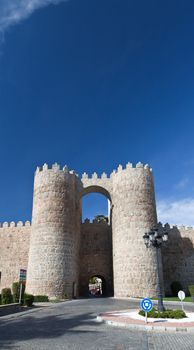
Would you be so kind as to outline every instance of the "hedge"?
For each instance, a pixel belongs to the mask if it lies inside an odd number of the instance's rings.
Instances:
[[[154,318],[166,318],[179,319],[187,317],[184,311],[180,310],[166,310],[159,312],[154,308],[149,312],[147,313],[147,317]],[[142,310],[140,310],[138,315],[145,316],[145,312]]]
[[[11,289],[9,288],[3,288],[1,292],[1,303],[4,304],[9,304],[13,303],[13,297],[11,293]]]

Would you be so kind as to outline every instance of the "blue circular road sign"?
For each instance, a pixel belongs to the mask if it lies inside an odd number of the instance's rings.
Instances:
[[[143,298],[145,299],[141,300],[140,305],[141,309],[146,312],[147,312],[151,311],[153,307],[153,303],[151,299],[147,298]]]

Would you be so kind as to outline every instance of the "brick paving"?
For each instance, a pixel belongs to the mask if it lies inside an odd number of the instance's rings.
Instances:
[[[175,322],[170,322],[163,320],[161,321],[157,320],[154,322],[150,322],[148,317],[148,321],[146,324],[144,320],[135,319],[129,316],[126,316],[123,314],[129,310],[122,310],[121,312],[117,311],[115,315],[115,311],[103,313],[99,314],[98,318],[96,318],[100,321],[105,321],[107,324],[115,326],[125,326],[128,328],[136,328],[148,330],[170,331],[171,329],[172,331],[193,332],[194,334],[194,322],[176,322],[176,320],[173,321]]]

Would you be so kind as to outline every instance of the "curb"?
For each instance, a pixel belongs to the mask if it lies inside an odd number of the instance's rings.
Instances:
[[[139,331],[158,332],[175,333],[173,332],[186,333],[193,333],[194,335],[194,327],[183,327],[167,326],[169,327],[161,326],[146,325],[133,323],[128,323],[124,321],[115,321],[110,319],[108,320],[99,315],[98,315],[96,319],[96,322],[100,322],[104,324],[106,324],[110,326],[122,328],[131,329]]]
[[[55,307],[55,306],[65,302],[64,300],[63,302],[55,303],[48,303],[48,305],[38,305],[38,303],[35,303],[35,307],[30,308],[26,310],[20,312],[12,313],[2,316],[0,316],[0,319],[5,320],[11,320],[20,317],[36,312],[38,312],[46,308],[50,308]]]

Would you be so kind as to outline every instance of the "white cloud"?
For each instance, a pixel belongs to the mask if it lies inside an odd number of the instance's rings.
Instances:
[[[158,201],[157,204],[158,221],[162,222],[163,223],[175,224],[179,226],[181,225],[190,226],[194,226],[194,199],[190,198],[184,198],[186,199],[176,200],[172,200],[172,201],[168,199],[166,200]]]
[[[181,190],[186,188],[188,186],[189,182],[189,178],[187,177],[185,177],[181,179],[175,186],[176,188]]]
[[[46,6],[50,4],[57,4],[64,1],[68,1],[66,0],[0,0],[0,31],[4,31],[10,27],[11,26],[17,23],[31,15],[36,9]]]

